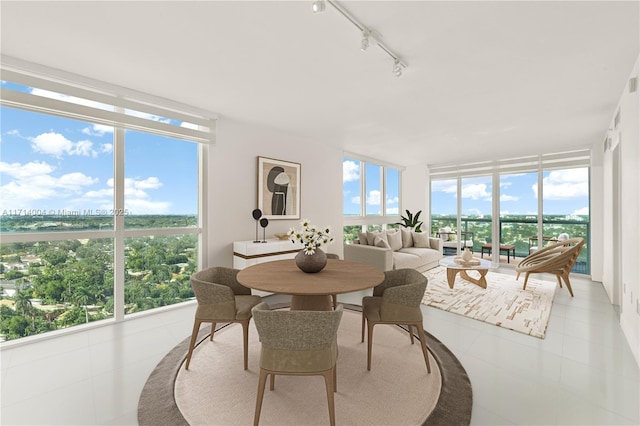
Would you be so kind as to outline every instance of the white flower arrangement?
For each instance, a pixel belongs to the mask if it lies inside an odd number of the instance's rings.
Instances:
[[[320,228],[310,224],[309,220],[306,219],[301,222],[302,230],[297,230],[291,227],[287,234],[293,243],[299,242],[304,245],[304,253],[307,255],[313,255],[316,249],[322,246],[331,244],[334,239],[331,235],[331,228],[328,226]]]

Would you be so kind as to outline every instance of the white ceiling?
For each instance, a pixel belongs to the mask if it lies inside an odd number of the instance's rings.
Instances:
[[[83,2],[1,2],[1,53],[214,111],[221,116],[270,126],[300,136],[303,141],[320,141],[353,152],[401,165],[460,162],[505,158],[591,146],[602,141],[640,49],[639,1],[527,2],[344,1],[340,3],[364,24],[384,35],[384,42],[409,65],[400,79],[392,75],[392,60],[375,45],[361,53],[359,31],[330,6],[323,14],[311,13],[311,1]]]

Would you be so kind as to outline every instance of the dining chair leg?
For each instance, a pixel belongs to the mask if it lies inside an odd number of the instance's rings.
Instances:
[[[185,369],[187,370],[189,369],[190,361],[194,348],[197,337],[201,323],[202,321],[195,319],[190,342],[188,352]]]
[[[564,288],[563,287],[560,275],[556,275],[557,280],[560,288]]]
[[[271,373],[270,376],[270,389],[272,392],[275,388],[275,374]]]
[[[367,370],[371,371],[371,354],[372,348],[373,332],[373,328],[375,324],[368,320],[367,323]]]
[[[261,369],[260,372],[257,393],[256,400],[256,404],[254,416],[254,423],[253,421],[254,426],[258,426],[261,411],[262,401],[263,403],[264,390],[266,382],[266,378],[268,374],[265,370]]]
[[[247,320],[242,322],[243,334],[243,340],[244,346],[243,350],[244,354],[244,370],[248,370],[248,336],[249,320]]]
[[[410,338],[411,344],[414,344],[414,340],[413,327],[412,325],[407,325],[408,329],[408,331]]]
[[[213,341],[214,336],[215,328],[217,324],[218,323],[212,322],[211,324],[210,341]]]
[[[333,396],[334,391],[333,374],[332,370],[328,370],[322,373],[323,377],[324,375],[328,406],[329,411],[330,423],[331,426],[335,426],[335,415],[334,394]]]
[[[365,322],[366,322],[364,310],[362,312],[362,317],[361,334],[361,342],[364,342],[365,331]]]
[[[333,371],[333,378],[334,388],[334,392],[337,392],[337,364],[334,364]]]
[[[431,371],[429,360],[429,356],[427,347],[426,342],[426,337],[422,325],[416,325],[416,326],[418,330],[418,333],[421,344],[422,349],[426,364],[428,373],[429,373],[430,375]]]

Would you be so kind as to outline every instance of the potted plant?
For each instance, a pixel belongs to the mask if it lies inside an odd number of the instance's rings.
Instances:
[[[415,216],[407,209],[406,211],[407,217],[401,215],[402,222],[395,223],[402,226],[406,228],[412,229],[416,232],[421,232],[421,226],[423,222],[417,220],[421,214],[421,210],[416,213]]]

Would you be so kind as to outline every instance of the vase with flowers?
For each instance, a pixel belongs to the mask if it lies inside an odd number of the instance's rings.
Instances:
[[[310,224],[309,220],[304,219],[301,223],[302,229],[298,230],[291,228],[288,232],[289,239],[294,243],[298,242],[303,244],[304,248],[295,256],[295,261],[298,268],[307,273],[313,273],[321,271],[326,265],[327,261],[326,253],[320,247],[328,245],[332,243],[334,239],[331,235],[331,230],[328,226],[321,228]]]

